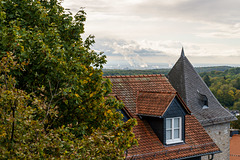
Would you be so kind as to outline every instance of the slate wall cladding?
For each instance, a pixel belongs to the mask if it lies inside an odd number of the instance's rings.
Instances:
[[[214,155],[214,160],[229,160],[230,140],[230,124],[228,123],[223,123],[221,124],[213,125],[209,126],[205,126],[204,128],[207,132],[209,135],[217,145],[220,149],[222,152],[222,153]],[[202,160],[208,160],[207,156],[203,156],[205,157],[202,157]]]
[[[171,104],[170,105],[167,110],[164,114],[163,117],[165,118],[178,117],[182,117],[186,115],[186,113],[181,105],[181,104],[177,98],[175,97]]]

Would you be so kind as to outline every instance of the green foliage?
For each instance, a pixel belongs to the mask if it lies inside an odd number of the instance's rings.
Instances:
[[[227,66],[214,66],[212,67],[197,67],[195,68],[198,73],[208,72],[215,71],[213,72],[218,71],[216,72],[221,71],[222,72],[227,70],[233,67]]]
[[[230,68],[230,69],[223,71],[215,71],[200,73],[201,76],[203,76],[203,80],[204,80],[206,84],[210,84],[210,89],[223,106],[234,110],[240,110],[240,88],[239,90],[240,82],[240,68]],[[207,77],[208,75],[209,79]]]
[[[238,129],[240,129],[240,116],[237,116],[237,119],[239,120],[233,121],[230,123],[231,128]]]
[[[207,75],[206,74],[203,78],[203,79],[208,87],[212,86],[211,85],[210,77]]]
[[[233,87],[234,87],[239,90],[240,90],[240,77],[239,77],[233,80]]]
[[[110,81],[102,79],[102,65],[106,62],[105,57],[102,53],[99,54],[89,49],[94,42],[94,37],[90,36],[83,42],[81,35],[84,31],[85,12],[81,9],[73,18],[70,13],[66,13],[58,0],[0,0],[0,55],[1,61],[0,104],[1,106],[0,117],[2,121],[0,128],[0,151],[1,159],[49,159],[53,158],[66,159],[120,159],[124,156],[123,152],[137,143],[131,130],[136,122],[133,118],[125,123],[121,120],[123,115],[115,110],[120,109],[124,106],[119,102],[112,98],[104,99],[111,90]]]
[[[170,70],[171,69],[154,69],[138,70],[130,70],[114,69],[103,69],[104,75],[105,76],[122,75],[142,75],[159,74],[163,74],[167,75]],[[217,66],[215,67],[196,67],[195,70],[203,76],[208,72],[213,71],[224,71],[233,67],[223,66]]]

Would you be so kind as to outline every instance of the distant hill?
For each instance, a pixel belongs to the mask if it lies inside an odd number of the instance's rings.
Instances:
[[[200,72],[200,76],[202,76],[202,77],[206,75],[213,77],[232,77],[232,79],[233,79],[240,76],[239,73],[240,75],[240,67],[231,67],[231,68],[224,70],[213,70],[202,72]]]
[[[130,70],[114,69],[103,69],[104,76],[123,75],[141,75],[146,74],[144,75],[157,74],[163,74],[167,75],[170,70],[170,68],[168,69],[156,69],[140,70]],[[195,68],[198,73],[206,72],[217,71],[224,71],[234,67],[224,66],[216,66],[214,67],[197,67]]]
[[[198,73],[206,72],[217,71],[225,71],[229,69],[233,68],[235,67],[225,66],[214,66],[212,67],[197,67],[195,68]]]

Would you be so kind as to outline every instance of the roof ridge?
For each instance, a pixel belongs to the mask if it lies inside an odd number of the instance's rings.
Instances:
[[[106,78],[132,78],[147,77],[165,77],[165,75],[163,74],[152,74],[148,75],[119,75],[105,76],[102,77]]]
[[[187,103],[187,88],[186,84],[187,86],[186,81],[186,76],[185,71],[186,73],[185,68],[186,68],[184,64],[187,63],[185,61],[189,62],[186,56],[185,55],[180,58],[183,58],[182,63],[182,67],[181,65],[183,72],[183,77],[184,91],[184,96],[186,99],[186,103],[185,101],[186,105],[190,105]],[[192,64],[191,67],[193,67]]]
[[[139,90],[138,92],[140,93],[140,92],[144,93],[142,92],[147,93],[168,93],[177,94],[177,92],[175,91],[149,91],[141,90],[143,91]]]

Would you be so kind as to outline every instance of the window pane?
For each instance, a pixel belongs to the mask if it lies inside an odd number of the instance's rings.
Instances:
[[[179,133],[179,129],[174,129],[174,139],[179,138],[180,138]]]
[[[174,118],[174,128],[179,128],[180,124],[180,118]]]
[[[172,119],[166,119],[166,129],[168,129],[172,128]]]
[[[166,140],[172,139],[172,130],[167,130],[166,133]]]

